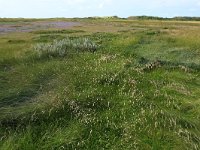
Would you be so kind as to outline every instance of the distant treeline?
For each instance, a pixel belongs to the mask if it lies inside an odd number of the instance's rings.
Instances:
[[[185,16],[181,17],[182,16],[179,17],[167,18],[152,16],[131,16],[126,19],[131,20],[175,20],[180,21],[178,20],[183,21],[200,21],[200,17],[183,17]]]
[[[115,19],[132,20],[167,20],[184,21],[200,21],[200,17],[193,17],[181,16],[170,18],[159,17],[153,16],[131,16],[126,18],[122,18],[117,16],[106,16],[102,17],[101,15],[101,17],[97,16],[92,16],[94,17],[77,18],[48,18],[44,19],[46,18],[41,19],[43,18],[0,18],[0,22],[14,22],[21,21],[25,22],[36,21],[43,21],[47,19],[50,20],[55,21],[62,21],[67,20],[65,21],[72,20],[89,19],[89,20],[93,19],[91,20],[106,19],[106,20],[109,19],[113,20],[111,19],[117,20]]]
[[[97,19],[115,19],[113,20],[117,19],[130,20],[168,20],[183,21],[200,21],[200,17],[193,17],[181,16],[170,18],[159,17],[153,16],[132,16],[125,18],[121,18],[117,16],[107,16],[103,17],[96,16],[92,17],[87,17],[82,19],[92,19],[96,20]]]

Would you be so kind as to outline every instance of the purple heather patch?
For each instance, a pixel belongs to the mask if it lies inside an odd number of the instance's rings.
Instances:
[[[37,22],[30,24],[18,24],[14,26],[12,25],[6,24],[0,25],[0,34],[4,34],[12,32],[29,32],[42,29],[56,28],[63,29],[69,28],[75,26],[80,25],[80,23],[76,22],[66,22],[60,21],[58,22]]]

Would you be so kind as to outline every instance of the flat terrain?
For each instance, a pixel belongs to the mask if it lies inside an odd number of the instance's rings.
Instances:
[[[149,150],[173,149],[178,150],[200,150],[200,21],[169,21],[147,20],[105,19],[57,19],[0,19],[0,150],[7,150],[63,149],[73,149],[97,150],[101,149],[126,150],[130,149]]]

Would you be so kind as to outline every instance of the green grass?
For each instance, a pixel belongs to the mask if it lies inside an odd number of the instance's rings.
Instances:
[[[189,22],[156,21],[118,20],[113,19],[109,20],[78,20],[83,24],[74,31],[86,31],[82,32],[65,33],[61,32],[66,30],[56,30],[33,33],[11,33],[0,36],[0,149],[6,150],[29,149],[97,149],[143,149],[147,150],[174,149],[192,149],[196,150],[200,149],[200,63],[199,58],[200,54],[199,31],[199,23]],[[65,34],[73,41],[80,39],[89,39],[99,47],[93,52],[89,51],[77,51],[61,57],[41,57],[36,54],[33,47],[39,43],[47,44],[57,40],[62,40],[66,38]],[[105,28],[105,32],[100,31]]]

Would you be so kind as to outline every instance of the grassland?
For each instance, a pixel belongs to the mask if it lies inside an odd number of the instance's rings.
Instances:
[[[78,25],[67,28],[59,28],[53,27],[46,29],[37,27],[33,30],[6,32],[0,34],[0,149],[5,150],[63,149],[83,149],[88,150],[109,149],[118,150],[123,149],[159,150],[163,149],[186,150],[200,150],[200,22],[194,21],[171,21],[104,19],[51,19],[50,22],[77,22]],[[86,38],[98,45],[95,51],[80,51],[71,47],[65,56],[50,55],[52,57],[40,57],[34,49],[34,45],[51,43],[55,40],[62,40],[67,38],[72,40]],[[40,20],[0,19],[0,25],[9,25],[19,28],[35,22],[46,22],[50,20]]]

